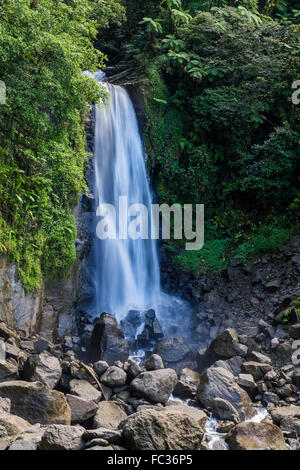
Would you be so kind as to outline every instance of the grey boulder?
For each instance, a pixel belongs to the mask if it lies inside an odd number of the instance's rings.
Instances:
[[[229,402],[237,411],[241,420],[247,419],[252,417],[256,414],[250,398],[246,392],[239,387],[233,375],[226,369],[215,367],[211,367],[202,374],[200,378],[200,384],[197,391],[197,400],[204,408],[212,408],[216,398],[220,398]]]
[[[161,369],[159,370],[143,372],[130,383],[130,389],[132,394],[137,397],[144,398],[152,403],[160,403],[165,404],[168,400],[174,389],[176,385],[178,380],[177,375],[173,369]]]
[[[39,450],[79,450],[84,448],[84,442],[82,438],[85,429],[79,426],[52,425],[49,425],[46,429],[41,440]]]
[[[25,380],[34,382],[39,381],[49,389],[53,389],[59,382],[62,374],[62,370],[60,365],[60,361],[55,357],[46,352],[42,352],[42,353],[36,356],[32,356],[28,358],[25,364],[22,372],[22,376]]]
[[[134,414],[127,418],[120,426],[123,431],[123,439],[125,447],[131,450],[188,450],[199,450],[204,433],[203,429],[199,425],[196,420],[186,414],[172,411],[145,410]]]

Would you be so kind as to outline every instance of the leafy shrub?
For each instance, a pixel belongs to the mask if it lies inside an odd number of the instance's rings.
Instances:
[[[87,112],[87,103],[97,101],[106,94],[93,80],[83,75],[82,71],[88,69],[92,71],[103,65],[104,55],[95,49],[93,43],[100,27],[107,26],[117,13],[123,12],[123,7],[113,0],[104,1],[98,0],[37,0],[2,0],[0,10],[0,79],[6,83],[7,100],[5,105],[0,106],[0,252],[6,254],[18,264],[20,275],[27,289],[38,287],[42,275],[58,278],[67,275],[75,256],[75,222],[71,214],[72,206],[76,203],[79,191],[85,191],[84,171],[86,159],[84,123]]]

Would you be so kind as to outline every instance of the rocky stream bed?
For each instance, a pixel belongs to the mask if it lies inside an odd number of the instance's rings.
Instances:
[[[96,338],[101,357],[92,363],[77,357],[81,338],[67,337],[58,345],[38,335],[27,337],[1,323],[0,328],[1,347],[6,353],[6,359],[0,361],[0,450],[212,450],[249,450],[253,449],[276,450],[299,449],[300,412],[299,367],[293,365],[290,357],[285,365],[275,366],[272,360],[279,346],[284,349],[288,343],[291,348],[300,336],[300,323],[287,327],[284,342],[271,340],[271,353],[267,355],[262,346],[249,336],[237,334],[234,329],[228,328],[221,332],[206,349],[197,351],[194,358],[196,366],[193,370],[185,365],[185,356],[193,356],[182,337],[162,339],[140,364],[129,356],[129,347],[120,327],[112,315],[103,313],[92,331],[94,352]],[[265,332],[269,325],[260,321],[259,330]],[[175,371],[169,357],[178,359]]]

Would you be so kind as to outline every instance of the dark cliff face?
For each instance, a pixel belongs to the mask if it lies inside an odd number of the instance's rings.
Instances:
[[[128,85],[126,88],[129,94],[134,106],[138,122],[139,128],[141,135],[142,137],[146,123],[146,116],[144,99],[144,95],[145,91],[142,87],[138,85],[132,84],[133,85]]]

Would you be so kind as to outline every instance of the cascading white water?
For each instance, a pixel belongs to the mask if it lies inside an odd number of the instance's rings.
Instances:
[[[115,207],[118,215],[119,196],[128,196],[128,208],[133,204],[142,204],[148,208],[148,214],[152,213],[150,207],[152,199],[145,166],[145,156],[134,109],[130,97],[124,88],[107,84],[109,99],[107,105],[96,107],[94,174],[94,189],[96,208],[100,203],[111,204]],[[119,320],[125,316],[129,309],[144,310],[150,308],[156,309],[159,301],[160,293],[160,274],[157,247],[156,241],[151,239],[121,239],[117,238],[102,240],[95,238],[93,251],[94,261],[93,277],[95,293],[95,308],[98,314],[104,311],[113,313]]]

